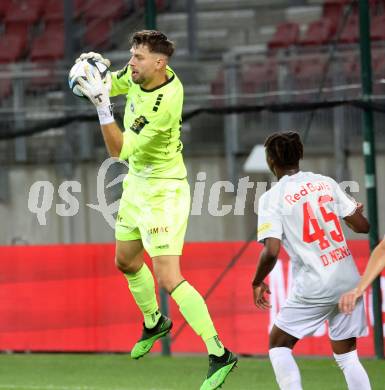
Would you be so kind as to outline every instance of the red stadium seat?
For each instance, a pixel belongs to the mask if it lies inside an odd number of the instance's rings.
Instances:
[[[349,44],[358,42],[359,36],[359,27],[358,16],[356,15],[352,15],[348,20],[343,31],[342,32],[340,36],[339,42]]]
[[[384,78],[385,80],[385,51],[380,49],[380,50],[373,51],[372,57],[372,61],[373,73],[377,78]]]
[[[224,92],[224,72],[222,68],[217,74],[216,78],[211,83],[211,94],[214,95],[222,95]]]
[[[329,3],[325,3],[323,9],[323,18],[328,19],[332,22],[331,23],[332,32],[334,35],[337,31],[343,18],[344,12],[344,6],[345,6],[343,2],[331,2]]]
[[[381,4],[382,0],[370,0],[368,1],[372,12],[374,11],[372,10],[376,10],[376,8]]]
[[[254,81],[258,83],[265,81],[275,80],[276,76],[277,67],[277,63],[275,57],[270,59],[266,59],[266,61],[257,63],[248,64],[242,72],[242,80],[249,82]]]
[[[43,6],[44,5],[42,0],[28,0],[30,1],[11,2],[7,10],[5,17],[5,22],[25,22],[31,24],[35,23],[39,18],[42,12]]]
[[[53,61],[62,59],[64,56],[64,34],[59,31],[47,31],[35,39],[32,43],[30,54],[31,61],[38,62]]]
[[[25,46],[26,42],[24,38],[21,36],[6,34],[0,38],[0,63],[6,63],[15,62],[20,59],[23,55],[25,51]]]
[[[43,76],[35,77],[31,78],[27,86],[28,92],[39,92],[43,91],[59,89],[61,84],[61,81],[55,71],[56,70],[56,66],[55,62],[45,62],[41,63],[38,63],[36,67],[38,70],[42,70],[48,73]]]
[[[376,17],[372,20],[371,27],[371,39],[374,40],[385,40],[385,14]]]
[[[341,18],[343,11],[343,6],[342,4],[330,3],[325,3],[323,9],[323,17],[331,20],[334,22],[338,22]]]
[[[15,61],[19,59],[23,56],[26,51],[28,43],[28,38],[30,26],[28,23],[16,22],[10,22],[5,24],[5,34],[0,38],[1,42],[1,47],[6,46],[3,47],[9,47],[3,53],[3,49],[1,49],[2,53],[0,54],[3,59],[3,62],[10,62]]]
[[[59,35],[64,35],[64,21],[62,20],[59,20],[55,21],[50,21],[46,22],[44,34],[48,35],[52,34],[54,35],[61,34]]]
[[[271,49],[286,48],[292,45],[297,44],[299,37],[299,28],[298,24],[294,23],[283,23],[278,25],[275,33],[272,39],[269,41],[268,46]]]
[[[316,79],[320,79],[323,75],[326,69],[326,59],[321,57],[314,58],[301,61],[298,65],[296,75],[298,78],[307,79],[311,78]]]
[[[0,3],[0,18],[4,17],[6,14],[9,6],[11,2],[11,0],[1,0]]]
[[[372,55],[372,66],[373,72],[372,76],[373,82],[373,93],[377,95],[385,95],[385,83],[379,81],[385,79],[385,53],[384,49],[379,49],[377,50],[373,50]]]
[[[64,20],[64,1],[50,0],[47,5],[44,11],[44,20],[47,21],[51,21],[51,22],[56,20],[60,21]],[[88,0],[74,0],[73,3],[74,10],[74,15],[76,18],[86,11],[88,7]]]
[[[103,49],[110,47],[110,36],[112,29],[113,24],[113,20],[103,19],[95,19],[93,20],[89,20],[87,24],[86,29],[83,40],[86,45],[92,48],[96,48]]]
[[[63,20],[64,18],[64,3],[61,1],[50,0],[52,1],[49,1],[45,9],[44,14],[44,20],[46,21],[50,21]]]
[[[89,5],[89,0],[75,0],[74,3],[75,18],[76,17],[78,17],[82,15],[88,9]]]
[[[343,70],[346,75],[350,78],[356,79],[361,77],[361,70],[360,57],[359,53],[356,52],[345,55],[344,62]],[[372,68],[373,80],[376,78],[385,78],[385,52],[382,48],[372,51]]]
[[[84,13],[83,18],[87,20],[94,19],[99,19],[104,18],[109,19],[113,19],[115,20],[121,18],[124,14],[126,10],[125,4],[124,0],[111,0],[107,1],[103,0],[91,0],[88,4],[87,8]]]
[[[360,63],[359,54],[356,52],[352,52],[354,53],[349,53],[344,56],[343,71],[347,81],[357,81],[360,76]]]
[[[27,40],[29,32],[31,26],[29,23],[25,22],[7,22],[5,26],[5,30],[6,34],[12,35],[23,36],[25,40]]]
[[[240,90],[239,92],[243,94],[249,94],[264,93],[276,89],[277,77],[277,67],[276,58],[268,59],[264,62],[252,63],[245,65],[241,71]],[[222,68],[218,73],[215,79],[211,84],[211,95],[224,95],[224,72]],[[226,100],[217,98],[212,101],[212,105],[217,107],[226,104]],[[245,97],[244,101],[241,97],[237,103],[244,104],[250,103],[250,99]]]
[[[158,11],[161,11],[165,9],[167,5],[166,1],[164,0],[156,0],[156,6]]]
[[[332,84],[332,72],[326,72],[327,56],[321,55],[315,56],[314,54],[310,56],[308,55],[297,57],[290,65],[288,71],[286,88],[302,91],[308,91],[305,93],[297,94],[292,96],[293,101],[313,101],[318,95],[317,91],[321,85],[321,81],[323,87],[330,87]],[[323,95],[328,94],[324,90]],[[308,90],[314,90],[311,92]]]
[[[156,5],[158,11],[162,11],[167,8],[167,2],[164,0],[157,0],[155,1]],[[145,7],[145,0],[139,0],[138,5],[143,8]]]
[[[254,94],[270,92],[277,89],[277,64],[275,58],[259,63],[249,64],[245,66],[241,73],[241,86],[240,84],[242,94]],[[250,103],[250,98],[241,99],[239,101],[240,104],[246,104]]]
[[[310,23],[308,27],[304,37],[299,41],[300,44],[305,46],[314,45],[323,45],[328,43],[331,39],[333,35],[332,21],[328,19],[324,18]]]
[[[220,69],[216,76],[216,77],[211,83],[210,87],[211,91],[211,95],[224,95],[224,70]],[[211,105],[214,107],[219,107],[223,106],[226,102],[226,100],[221,98],[222,97],[215,96],[214,97],[211,101]]]
[[[12,83],[10,79],[0,79],[0,98],[1,100],[6,98],[11,95],[12,91]]]

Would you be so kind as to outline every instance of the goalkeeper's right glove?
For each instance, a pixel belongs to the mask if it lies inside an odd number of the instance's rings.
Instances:
[[[109,93],[111,86],[111,76],[110,72],[107,73],[105,81],[102,80],[99,71],[92,72],[88,63],[85,67],[86,78],[78,78],[79,88],[83,95],[89,98],[89,99],[96,107],[99,119],[101,125],[105,125],[114,122],[114,118],[112,108],[109,97]]]
[[[103,63],[108,69],[111,65],[111,61],[108,59],[104,58],[101,54],[94,52],[89,52],[87,53],[83,53],[77,58],[75,62],[77,63],[78,62],[87,59],[92,59],[94,60]]]

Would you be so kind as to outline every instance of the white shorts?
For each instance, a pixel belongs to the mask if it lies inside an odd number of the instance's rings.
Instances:
[[[301,340],[304,336],[312,336],[327,320],[329,327],[329,339],[336,341],[343,340],[351,338],[367,336],[368,334],[364,304],[364,300],[360,298],[353,312],[349,315],[339,312],[338,305],[336,304],[321,306],[316,306],[295,302],[288,300],[281,309],[275,321],[276,326],[285,332]]]

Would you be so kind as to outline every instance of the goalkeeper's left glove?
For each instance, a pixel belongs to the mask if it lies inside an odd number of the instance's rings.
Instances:
[[[88,53],[83,53],[76,59],[76,63],[83,60],[92,59],[95,61],[96,61],[103,63],[108,69],[111,65],[111,61],[109,59],[105,58],[100,54],[95,52],[86,52]]]
[[[99,118],[100,124],[103,125],[108,124],[114,122],[113,112],[109,97],[109,93],[111,88],[111,75],[108,71],[104,81],[102,80],[99,71],[92,72],[90,66],[86,65],[85,69],[86,79],[80,77],[78,80],[79,85],[80,85],[79,89],[84,96],[88,97],[91,102],[95,105]]]

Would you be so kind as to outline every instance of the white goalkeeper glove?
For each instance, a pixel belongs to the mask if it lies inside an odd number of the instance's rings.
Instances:
[[[92,72],[90,66],[87,64],[85,68],[86,79],[82,78],[78,78],[79,89],[84,96],[88,97],[91,102],[95,105],[99,118],[100,124],[103,125],[108,124],[114,122],[113,112],[109,97],[109,93],[111,88],[111,75],[108,71],[104,80],[102,80],[99,71]]]
[[[77,58],[75,62],[77,63],[77,62],[88,59],[92,59],[94,60],[103,63],[108,69],[111,65],[111,61],[108,59],[104,58],[101,54],[94,52],[89,52],[87,53],[83,53]]]

